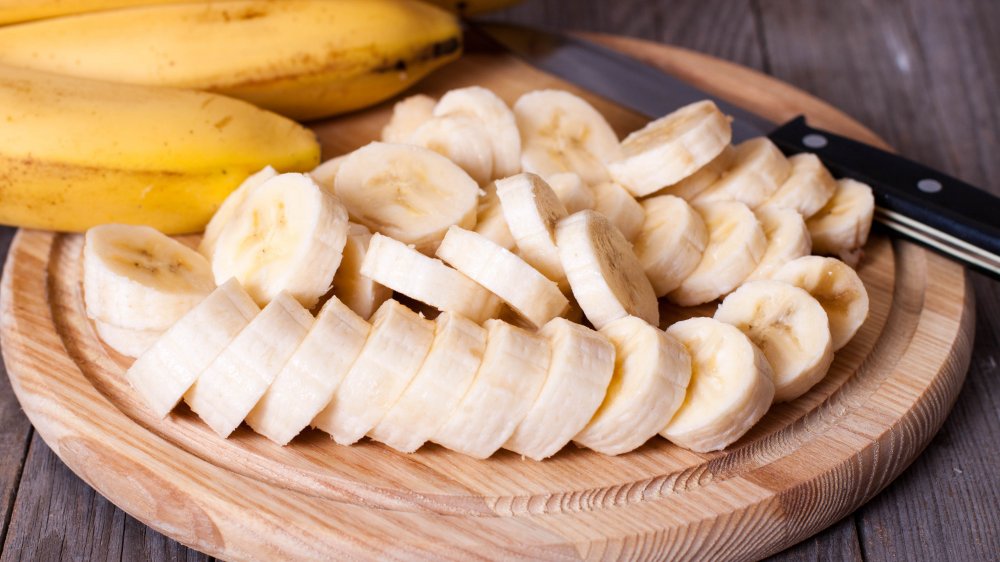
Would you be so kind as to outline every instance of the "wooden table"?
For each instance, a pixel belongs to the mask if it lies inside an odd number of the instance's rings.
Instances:
[[[820,96],[866,124],[905,154],[1000,194],[1000,62],[1000,3],[984,0],[849,0],[842,2],[779,0],[529,0],[492,18],[546,26],[624,34],[662,41],[725,58],[767,72]],[[1000,556],[1000,383],[996,380],[1000,355],[1000,285],[974,274],[978,305],[977,337],[967,382],[949,419],[923,455],[888,489],[850,516],[819,535],[780,554],[774,559],[959,560],[992,560]],[[4,544],[0,560],[203,560],[207,558],[145,527],[102,498],[67,469],[32,430],[12,394],[5,376],[0,378],[0,543]],[[13,230],[0,228],[0,257],[4,256]]]

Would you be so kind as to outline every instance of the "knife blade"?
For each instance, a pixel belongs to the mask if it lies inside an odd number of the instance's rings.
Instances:
[[[648,64],[613,50],[574,36],[511,24],[467,22],[467,38],[471,43],[486,44],[510,53],[545,71],[627,108],[651,118],[662,116],[684,105],[711,98],[723,112],[733,117],[733,143],[759,136],[767,136],[787,154],[813,151],[836,176],[854,178],[871,186],[876,198],[876,220],[898,235],[938,251],[969,266],[1000,280],[1000,199],[985,191],[915,162],[866,144],[810,126],[802,116],[778,126],[765,118],[702,91]]]

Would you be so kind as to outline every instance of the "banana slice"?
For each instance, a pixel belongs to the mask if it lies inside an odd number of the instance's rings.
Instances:
[[[863,283],[855,271],[840,260],[815,256],[806,256],[787,263],[772,275],[772,279],[785,282],[802,288],[819,301],[828,316],[834,352],[840,349],[848,343],[867,318],[869,307],[869,298]]]
[[[807,218],[815,214],[826,205],[836,190],[837,182],[815,154],[807,153],[800,153],[787,158],[790,165],[790,174],[777,190],[762,206],[794,209]]]
[[[861,250],[867,240],[873,219],[875,203],[871,188],[865,184],[845,177],[838,181],[834,195],[824,207],[807,221],[807,226],[813,241],[813,250],[820,254],[837,256],[847,263],[856,266],[860,260]]]
[[[556,238],[560,255],[573,295],[594,327],[599,329],[613,321],[629,315],[637,316],[654,325],[658,325],[659,317],[658,302],[653,288],[631,246],[618,230],[602,215],[593,211],[582,211],[560,221],[556,228]]]
[[[617,136],[603,116],[586,101],[568,92],[559,90],[538,90],[522,95],[514,105],[513,109],[521,136],[522,148],[521,163],[524,170],[545,177],[564,172],[576,173],[586,183],[592,185],[609,180],[605,163],[617,159],[620,155],[620,144]]]
[[[595,202],[593,209],[602,214],[621,232],[628,241],[634,241],[641,231],[646,217],[642,207],[638,201],[630,195],[628,191],[620,185],[614,182],[606,182],[592,187],[595,195]]]
[[[315,319],[293,296],[280,292],[226,347],[199,376],[184,396],[186,402],[220,437],[228,437],[249,414],[304,339]]]
[[[775,393],[771,368],[762,352],[752,343],[750,339],[735,327],[710,318],[694,318],[671,325],[665,332],[678,339],[690,353],[692,372],[684,403],[660,434],[675,444],[697,452],[721,450],[743,436],[768,411]]]
[[[392,290],[361,274],[361,266],[367,253],[372,235],[370,231],[362,225],[351,223],[348,230],[347,241],[344,247],[341,264],[333,278],[333,294],[349,308],[362,318],[367,319],[387,300],[392,297]]]
[[[667,295],[670,300],[682,306],[692,306],[710,302],[730,292],[741,284],[757,267],[767,248],[767,239],[759,222],[753,212],[744,204],[737,201],[717,201],[694,205],[695,210],[702,216],[707,227],[709,238],[701,259],[694,271],[682,281],[678,288]]]
[[[760,206],[768,200],[789,177],[791,168],[788,160],[774,144],[766,136],[745,141],[736,146],[734,158],[730,167],[717,181],[702,192],[695,198],[696,202],[728,201],[732,200],[741,202],[752,208]]]
[[[380,234],[375,234],[372,238],[361,266],[362,275],[382,285],[416,300],[432,306],[442,311],[460,314],[478,323],[497,316],[500,312],[501,302],[498,297],[462,273],[446,265],[440,260],[428,257],[398,241]]]
[[[549,185],[570,214],[583,210],[595,208],[596,200],[593,192],[589,185],[584,182],[579,175],[571,172],[551,174],[544,179]]]
[[[429,96],[422,94],[417,94],[406,98],[396,103],[393,107],[393,111],[390,120],[381,131],[381,140],[390,143],[406,143],[415,130],[432,118],[437,101]]]
[[[437,250],[437,256],[460,272],[498,296],[514,310],[528,321],[533,329],[543,326],[550,320],[566,312],[569,303],[555,282],[548,279],[516,255],[478,234],[452,226]]]
[[[443,236],[448,227],[454,224],[467,228],[474,227],[479,189],[475,181],[463,170],[447,158],[433,151],[417,146],[375,142],[353,152],[341,166],[336,177],[335,191],[354,220],[364,225],[374,232],[380,232],[408,244],[414,244],[421,252],[432,252]]]
[[[587,425],[604,399],[615,367],[615,348],[606,337],[588,328],[561,318],[556,318],[545,325],[538,333],[548,340],[552,355],[544,386],[525,417],[505,444],[505,448],[538,461],[551,456],[560,450]]]
[[[444,425],[470,387],[482,362],[487,342],[487,331],[473,322],[458,315],[443,313],[436,318],[434,339],[429,353],[412,381],[395,404],[368,435],[374,439],[388,445],[401,452],[413,452],[421,446]]]
[[[824,377],[833,359],[832,340],[826,313],[818,301],[802,289],[780,281],[760,280],[745,284],[725,298],[713,316],[716,320],[733,325],[746,335],[764,354],[771,367],[775,389],[774,402],[788,401],[801,396]]]
[[[266,182],[278,175],[275,169],[270,166],[266,167],[245,179],[234,191],[229,194],[207,224],[197,251],[211,261],[219,235],[226,224],[239,213],[240,208],[249,194]]]
[[[641,205],[645,215],[643,227],[634,245],[634,251],[652,285],[657,296],[664,296],[677,288],[695,269],[701,260],[709,238],[708,230],[702,217],[683,199],[669,194],[645,199]]]
[[[86,312],[89,318],[121,328],[132,330],[165,330],[208,295],[215,288],[208,262],[196,251],[150,227],[110,224],[90,228],[86,233],[83,254],[83,284]]]
[[[750,275],[746,280],[767,279],[779,268],[790,261],[810,254],[812,248],[811,237],[801,214],[794,209],[774,207],[758,208],[755,213],[761,225],[767,240],[767,247],[756,269]]]
[[[96,331],[103,343],[121,355],[135,358],[141,356],[165,332],[161,330],[136,330],[123,328],[97,320],[94,323]]]
[[[566,278],[555,241],[554,231],[556,223],[568,214],[564,206],[550,187],[538,176],[528,172],[496,181],[496,192],[501,204],[504,218],[515,241],[520,255],[525,261],[551,280],[564,286]]]
[[[335,391],[358,356],[370,332],[370,325],[334,296],[324,304],[301,343],[275,377],[269,388],[246,418],[246,423],[258,433],[281,445],[285,445],[305,428],[331,401]]]
[[[505,219],[500,201],[496,194],[496,187],[493,182],[483,187],[483,194],[479,200],[475,230],[479,234],[491,240],[498,245],[509,250],[513,250],[516,244]]]
[[[663,188],[652,195],[673,195],[692,202],[697,196],[721,178],[724,173],[729,170],[735,158],[735,150],[731,145],[727,145],[717,156],[691,175],[670,186]]]
[[[335,182],[336,176],[342,164],[350,154],[345,154],[326,160],[310,172],[308,174],[319,186],[329,193],[333,194],[335,189]]]
[[[707,100],[690,104],[648,124],[643,128],[628,135],[621,145],[623,157],[607,166],[612,178],[638,197],[651,194],[666,186],[671,186],[691,175],[717,157],[730,142],[732,136],[729,118],[722,114],[713,102]]]
[[[212,258],[212,271],[218,284],[234,276],[242,283],[250,295],[261,305],[268,303],[282,292],[286,292],[307,308],[314,306],[319,298],[329,290],[333,277],[340,264],[348,230],[347,212],[337,199],[322,189],[310,178],[303,174],[289,173],[274,177],[248,193],[238,212],[225,225],[219,235]]]
[[[662,429],[682,404],[691,374],[691,360],[686,349],[672,336],[636,317],[625,317],[609,324],[599,332],[611,341],[616,351],[614,373],[604,399],[596,413],[583,430],[573,438],[574,442],[607,455],[621,454],[639,447]]]
[[[445,423],[430,440],[452,450],[477,458],[488,458],[506,442],[526,415],[535,401],[545,381],[550,363],[551,353],[548,341],[541,336],[495,319],[485,322],[488,335],[481,365],[469,389]]]
[[[493,162],[492,171],[495,178],[509,177],[521,171],[520,155],[521,151],[521,140],[515,116],[509,107],[490,90],[477,86],[473,86],[449,91],[440,100],[434,108],[434,117],[465,116],[478,120],[491,137]]]
[[[443,117],[435,117],[425,122],[417,128],[406,142],[432,150],[448,158],[464,170],[479,184],[489,183],[493,176],[493,146],[490,134],[480,120],[458,115]]]
[[[173,325],[143,354],[130,366],[125,375],[130,384],[151,408],[158,417],[165,417],[176,405],[198,377],[248,324],[261,311],[237,281],[233,279],[219,286]]]
[[[355,443],[373,429],[397,401],[416,374],[430,351],[434,336],[434,323],[426,319],[394,300],[389,300],[382,305],[372,318],[371,332],[353,365],[336,390],[332,400],[313,422],[316,426],[330,434],[338,444],[347,445]]]

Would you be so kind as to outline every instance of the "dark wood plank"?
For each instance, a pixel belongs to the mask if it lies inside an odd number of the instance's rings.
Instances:
[[[853,516],[849,516],[820,533],[770,558],[772,562],[778,561],[789,562],[825,561],[836,562],[859,562],[863,560],[855,523]]]

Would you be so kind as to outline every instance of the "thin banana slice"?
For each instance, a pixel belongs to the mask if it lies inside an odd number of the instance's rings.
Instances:
[[[150,227],[110,224],[92,227],[86,232],[83,254],[83,284],[86,312],[89,318],[121,328],[132,330],[165,330],[197,304],[215,288],[209,264],[198,252]]]
[[[448,158],[464,170],[479,184],[489,183],[493,176],[493,145],[490,134],[481,121],[460,115],[453,115],[445,117],[435,117],[425,122],[415,130],[407,142],[432,150]]]
[[[163,330],[136,330],[118,327],[95,319],[94,325],[98,335],[105,345],[122,355],[135,358],[140,356],[151,347],[164,332]]]
[[[392,115],[389,122],[385,125],[381,132],[381,140],[390,143],[405,143],[418,127],[432,118],[437,101],[429,96],[422,94],[417,94],[403,99],[394,105]]]
[[[555,231],[560,255],[573,295],[594,327],[599,329],[613,321],[629,315],[636,316],[654,325],[658,324],[659,316],[658,304],[654,290],[631,246],[618,230],[602,215],[593,211],[582,211],[560,221]]]
[[[540,330],[539,334],[548,340],[552,355],[544,386],[525,417],[505,444],[505,448],[538,461],[551,456],[560,450],[587,425],[604,399],[615,368],[615,348],[606,337],[595,331],[565,319],[558,318],[551,321]]]
[[[663,188],[652,195],[673,195],[692,202],[697,196],[721,178],[724,173],[729,170],[735,158],[735,150],[731,145],[727,145],[717,156],[691,175],[670,186]]]
[[[621,145],[623,158],[608,165],[612,178],[638,197],[651,194],[666,186],[673,185],[691,175],[714,159],[729,145],[732,136],[730,121],[711,101],[701,101],[680,108],[666,116],[651,122],[643,128],[628,135]]]
[[[812,248],[811,237],[801,214],[793,209],[774,207],[758,208],[755,213],[763,229],[767,242],[767,247],[757,267],[747,280],[768,279],[779,268],[790,261],[810,254]]]
[[[228,437],[249,414],[304,339],[315,319],[293,296],[280,292],[226,347],[199,376],[184,396],[186,402],[220,437]]]
[[[514,114],[506,104],[490,90],[477,86],[473,86],[449,91],[440,100],[434,108],[434,117],[463,116],[472,118],[480,122],[489,133],[492,144],[493,163],[492,167],[493,177],[500,178],[513,175],[521,171],[520,155],[521,151],[521,141],[517,123]]]
[[[480,198],[477,211],[477,219],[475,231],[479,234],[491,240],[498,245],[509,250],[514,249],[516,244],[507,224],[500,201],[496,194],[496,187],[493,182],[483,187],[483,193]]]
[[[350,154],[345,154],[327,160],[323,162],[308,174],[319,186],[331,194],[334,193],[336,176],[342,164]]]
[[[564,172],[577,173],[585,183],[593,185],[609,179],[605,163],[617,159],[620,155],[619,141],[614,131],[602,115],[586,101],[568,92],[559,90],[537,90],[521,96],[514,105],[513,109],[521,135],[522,149],[521,162],[524,170],[545,177]]]
[[[596,200],[593,191],[588,184],[583,181],[579,175],[571,172],[551,174],[545,178],[546,181],[570,214],[583,210],[595,208]]]
[[[237,189],[230,193],[213,215],[206,227],[198,248],[199,252],[208,259],[212,259],[216,243],[223,228],[232,218],[238,214],[243,203],[250,193],[269,180],[278,175],[275,169],[270,166],[266,167],[245,179]]]
[[[765,206],[794,209],[807,218],[815,214],[826,205],[836,190],[837,182],[815,154],[807,153],[801,153],[789,157],[790,171],[789,176],[773,195],[762,205]]]
[[[652,285],[657,296],[664,296],[677,288],[698,266],[709,239],[708,230],[702,217],[683,199],[669,194],[643,199],[642,206],[645,216],[643,227],[634,244],[634,251]]]
[[[745,204],[735,201],[718,201],[694,205],[695,209],[703,218],[708,230],[709,238],[701,259],[694,271],[682,281],[678,288],[667,295],[670,300],[682,306],[692,306],[710,302],[730,292],[741,284],[757,267],[767,248],[767,239],[759,222],[754,214]]]
[[[568,214],[564,206],[549,185],[537,175],[528,172],[496,181],[496,192],[501,204],[504,217],[522,258],[548,278],[563,286],[566,279],[556,245],[554,231],[556,223]]]
[[[626,317],[609,324],[599,331],[612,342],[616,351],[614,373],[604,399],[596,413],[583,430],[573,438],[576,443],[607,455],[621,454],[639,447],[661,430],[682,405],[691,375],[691,360],[686,349],[672,336],[636,317]]]
[[[448,227],[454,224],[467,228],[474,227],[479,187],[467,173],[447,158],[431,150],[413,145],[389,144],[374,142],[353,152],[341,166],[336,177],[335,191],[355,222],[363,224],[373,232],[380,232],[408,244],[413,244],[422,252],[432,252],[440,241]]]
[[[434,339],[430,351],[416,375],[396,403],[368,435],[374,439],[388,445],[401,452],[413,452],[421,446],[443,426],[468,390],[476,376],[484,356],[488,331],[473,322],[458,315],[443,313],[436,318]]]
[[[367,253],[372,235],[370,231],[362,225],[351,223],[348,230],[347,241],[344,248],[342,261],[333,279],[333,294],[349,308],[362,318],[367,320],[387,300],[392,297],[392,290],[361,274],[361,266]]]
[[[774,144],[766,136],[745,141],[736,146],[734,159],[728,170],[713,184],[703,191],[694,200],[698,202],[727,201],[733,200],[741,202],[752,208],[760,206],[768,200],[789,177],[792,168],[788,160]]]
[[[721,450],[743,436],[768,411],[775,393],[771,368],[762,352],[752,343],[750,339],[735,327],[710,318],[694,318],[671,325],[666,332],[680,341],[691,355],[691,378],[683,405],[660,433],[671,442],[697,452]]]
[[[819,254],[836,256],[855,267],[860,260],[861,251],[869,235],[874,213],[874,197],[870,187],[853,179],[846,178],[838,181],[834,195],[824,207],[807,221],[807,226],[813,241],[813,250]]]
[[[802,288],[819,301],[828,316],[834,352],[840,349],[849,342],[867,318],[869,307],[869,298],[863,282],[854,270],[840,260],[816,256],[806,256],[792,261],[786,264],[773,274],[772,279],[785,282]]]
[[[594,210],[604,215],[624,236],[630,242],[635,240],[641,231],[645,218],[645,214],[641,205],[625,188],[614,182],[606,182],[593,187],[595,198]]]
[[[428,257],[398,241],[380,234],[375,234],[372,238],[361,266],[362,275],[382,285],[416,300],[432,306],[442,311],[460,314],[478,323],[498,315],[502,305],[498,297],[462,273],[446,265],[440,260]]]
[[[373,315],[371,332],[359,355],[335,392],[332,401],[313,421],[316,426],[330,434],[338,444],[347,445],[355,443],[373,429],[397,401],[416,374],[430,351],[434,336],[434,323],[426,319],[394,300],[389,300]]]
[[[334,275],[340,264],[348,230],[347,212],[337,199],[322,189],[307,175],[290,173],[272,178],[248,193],[238,212],[225,225],[219,235],[212,258],[212,271],[218,284],[233,277],[239,280],[258,304],[264,305],[284,291],[310,309],[329,289]]]
[[[818,301],[802,289],[780,281],[761,280],[747,283],[726,297],[713,316],[716,320],[733,325],[749,337],[751,341],[761,349],[771,367],[775,389],[774,402],[785,402],[801,396],[824,377],[833,359],[832,340],[826,313]]]
[[[509,306],[528,321],[534,330],[542,326],[550,320],[566,312],[569,303],[555,282],[548,279],[516,255],[478,234],[456,227],[451,227],[437,250],[437,256],[460,272],[502,299]]]
[[[370,325],[334,296],[324,304],[304,339],[275,377],[267,391],[246,418],[246,423],[258,433],[281,445],[285,445],[298,434],[331,402],[333,394],[358,356],[370,332]]]

